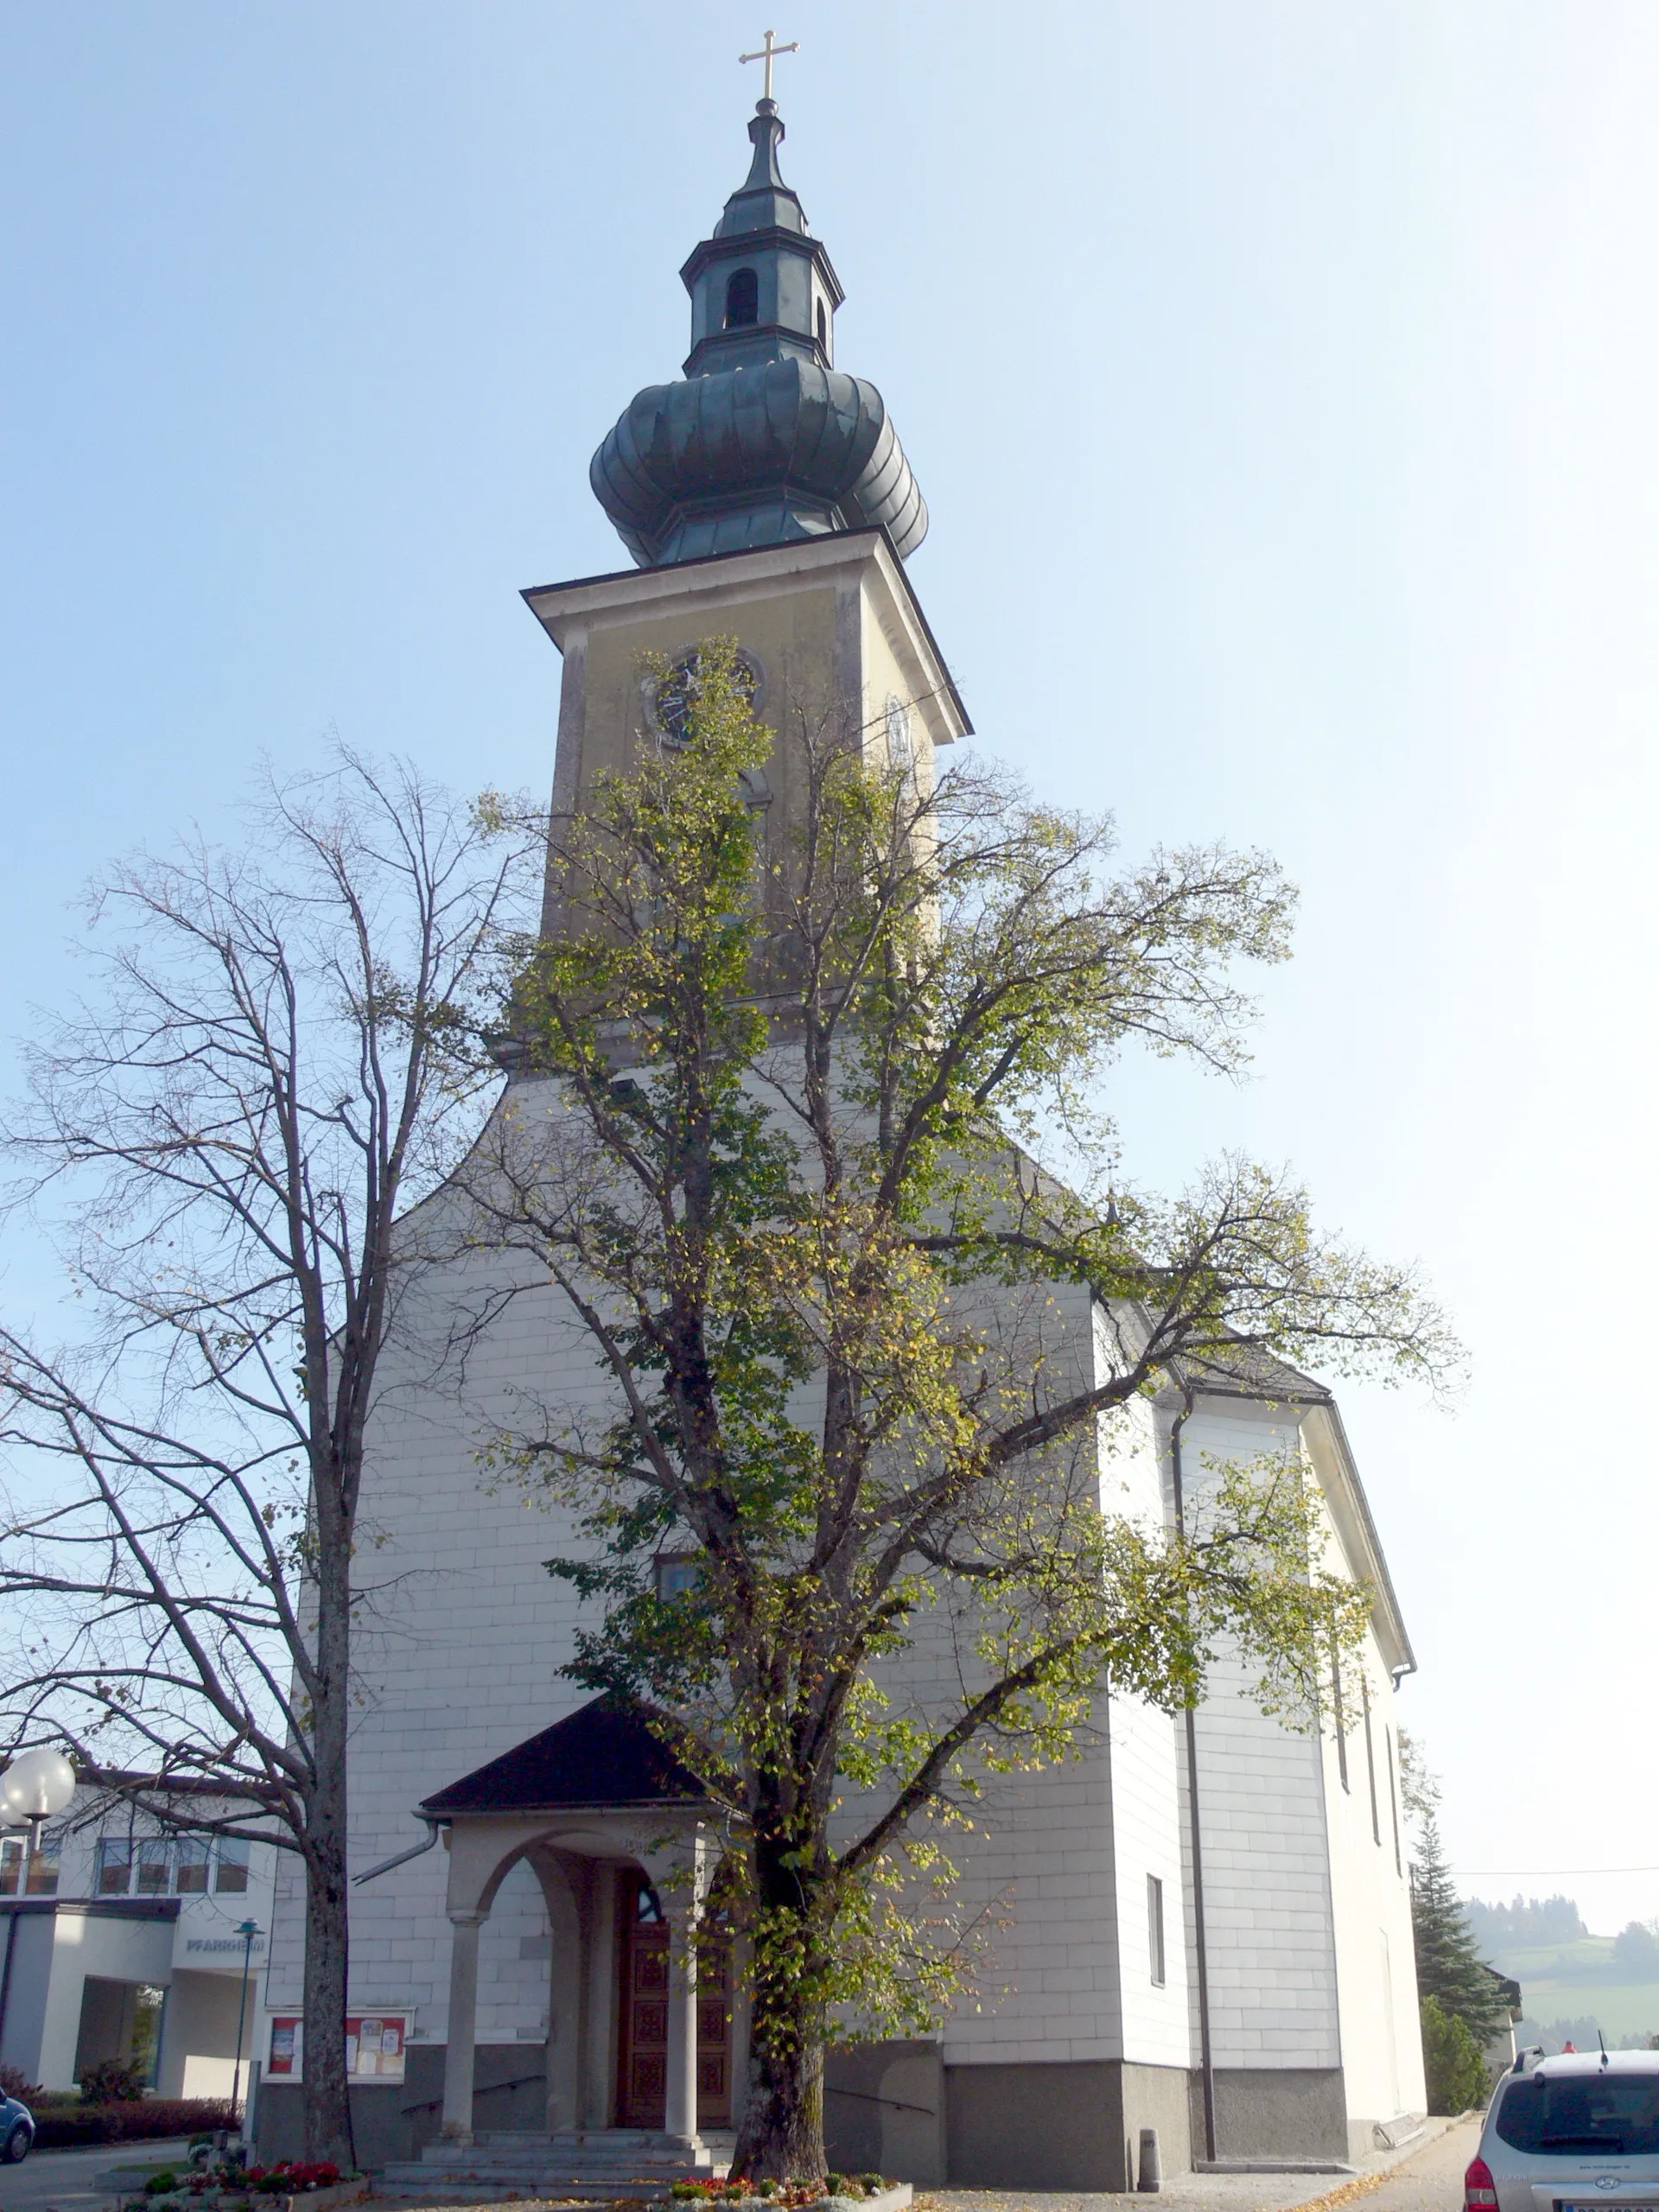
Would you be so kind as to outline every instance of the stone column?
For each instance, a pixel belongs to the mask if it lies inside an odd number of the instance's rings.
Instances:
[[[696,1904],[691,1899],[663,1899],[669,1928],[667,2056],[666,2060],[665,2131],[671,2142],[690,2151],[697,2149]]]
[[[486,1913],[476,1911],[451,1912],[452,1943],[442,2130],[443,2140],[466,2145],[472,2143],[480,1932]]]
[[[734,2129],[741,2129],[747,2098],[752,2015],[752,1945],[747,1930],[740,1929],[734,1935],[731,1946],[729,2051],[731,2092],[731,2123]]]

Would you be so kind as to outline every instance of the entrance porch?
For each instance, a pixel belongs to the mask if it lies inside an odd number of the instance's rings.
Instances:
[[[448,1831],[448,1916],[452,1932],[441,2138],[422,2161],[429,2184],[434,2164],[476,2164],[478,2151],[543,2171],[550,2155],[565,2180],[596,2165],[620,2176],[720,2170],[725,2137],[738,2123],[747,2068],[747,1981],[734,1938],[723,1933],[711,1901],[721,1857],[718,1817],[696,1783],[632,1712],[598,1700],[425,1800],[419,1813]],[[544,2133],[474,2135],[480,1936],[503,1880],[522,1861],[540,1886],[550,1931]]]

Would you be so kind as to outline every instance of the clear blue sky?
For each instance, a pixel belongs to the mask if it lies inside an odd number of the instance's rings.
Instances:
[[[1344,1399],[1423,1669],[1402,1707],[1445,1777],[1452,1855],[1473,1870],[1659,1863],[1654,1730],[1654,809],[1659,706],[1658,15],[1647,0],[1154,0],[1001,8],[802,0],[772,21],[805,50],[779,66],[786,167],[848,289],[839,359],[884,390],[933,511],[912,575],[984,739],[1058,801],[1118,810],[1127,846],[1217,834],[1274,848],[1306,893],[1299,960],[1270,984],[1256,1082],[1241,1092],[1160,1069],[1126,1075],[1122,1107],[1134,1167],[1168,1181],[1222,1143],[1294,1161],[1350,1234],[1424,1263],[1472,1346],[1473,1384],[1454,1418],[1363,1390]],[[222,811],[259,753],[306,762],[329,727],[365,748],[403,748],[461,786],[549,782],[558,667],[518,588],[624,563],[585,481],[588,454],[636,387],[677,372],[686,340],[677,266],[742,174],[760,17],[723,4],[204,4],[29,3],[0,9],[6,755],[1,1033],[70,988],[67,900],[102,856]],[[1569,1888],[1600,1927],[1659,1910],[1659,1877],[1472,1880],[1475,1890]]]

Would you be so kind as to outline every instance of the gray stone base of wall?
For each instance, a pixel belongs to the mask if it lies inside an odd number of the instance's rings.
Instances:
[[[407,2047],[404,2083],[353,2083],[348,2090],[358,2165],[366,2171],[418,2158],[424,2145],[440,2138],[445,2046],[416,2043]],[[476,2050],[475,2122],[479,2128],[537,2131],[546,2126],[545,2044],[527,2043],[510,2045],[481,2044]],[[256,2119],[256,2152],[264,2163],[303,2155],[303,2085],[265,2080],[260,2085]]]
[[[1183,2173],[1204,2153],[1202,2092],[1196,2072],[1116,2061],[945,2066],[937,2041],[893,2041],[831,2050],[826,2062],[825,2133],[830,2166],[843,2172],[874,2171],[920,2186],[1109,2192],[1134,2190],[1140,2130],[1156,2126],[1165,2177]],[[1341,2070],[1220,2069],[1216,2075],[1218,2151],[1222,2159],[1345,2158],[1351,2149]],[[410,2044],[403,2084],[354,2084],[349,2092],[359,2165],[369,2171],[413,2159],[440,2134],[444,2046]],[[545,2047],[531,2044],[477,2048],[474,2123],[480,2129],[538,2131],[545,2126]],[[265,2081],[259,2090],[256,2151],[264,2163],[303,2154],[303,2085]]]
[[[1220,2161],[1288,2158],[1347,2160],[1350,2152],[1344,2080],[1341,2069],[1217,2069],[1215,2082],[1217,2157]],[[1196,2071],[1192,2077],[1190,2130],[1196,2155],[1202,2157],[1205,2142],[1201,2080]]]
[[[1186,2069],[1098,2061],[959,2066],[944,2069],[948,2181],[953,2187],[1096,2191],[1133,2190],[1140,2129],[1157,2127],[1163,2172],[1172,2176],[1190,2167],[1189,2077]]]

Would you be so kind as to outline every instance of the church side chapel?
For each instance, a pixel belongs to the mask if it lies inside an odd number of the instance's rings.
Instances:
[[[362,1505],[378,1596],[359,1642],[363,1691],[352,1745],[353,1868],[348,2059],[359,2160],[405,2190],[518,2189],[723,2171],[744,2093],[747,1997],[741,1933],[726,1927],[721,1878],[729,1817],[639,1718],[560,1676],[595,1605],[544,1567],[567,1539],[480,1465],[480,1443],[530,1389],[598,1407],[604,1395],[590,1345],[513,1254],[458,1247],[454,1261],[414,1278],[378,1402]],[[1337,1408],[1325,1388],[1262,1358],[1179,1373],[1103,1442],[1099,1481],[1150,1527],[1173,1527],[1222,1463],[1288,1458],[1315,1487],[1328,1566],[1375,1592],[1364,1649],[1342,1669],[1335,1726],[1300,1733],[1262,1714],[1243,1671],[1221,1671],[1196,1713],[1173,1716],[1116,1691],[1103,1699],[1083,1757],[1004,1777],[958,1856],[967,1894],[1000,1918],[976,1999],[941,2014],[931,2033],[836,2049],[826,2076],[825,2120],[831,2166],[924,2183],[1095,2190],[1134,2188],[1141,2130],[1156,2128],[1165,2172],[1242,2160],[1345,2161],[1425,2106],[1402,1822],[1395,1689],[1415,1662]],[[700,639],[732,637],[753,707],[778,741],[751,797],[766,838],[785,838],[802,804],[798,717],[852,711],[866,746],[929,791],[936,758],[972,732],[906,566],[927,531],[926,507],[879,392],[835,363],[840,280],[782,174],[769,35],[749,172],[680,273],[690,299],[690,348],[680,379],[639,391],[593,457],[591,484],[636,565],[524,594],[563,661],[552,790],[556,820],[646,744],[673,746]],[[302,1896],[289,1872],[277,1875],[257,2120],[262,2158],[296,2154],[301,2143]],[[1114,1334],[1079,1294],[1044,1321],[1078,1373],[1105,1370]],[[500,1113],[550,1128],[550,1085],[511,1073]],[[455,1385],[456,1316],[486,1311]],[[442,1235],[442,1191],[404,1225],[409,1236]],[[665,1555],[661,1594],[696,1567]],[[907,1663],[946,1663],[924,1640]]]

